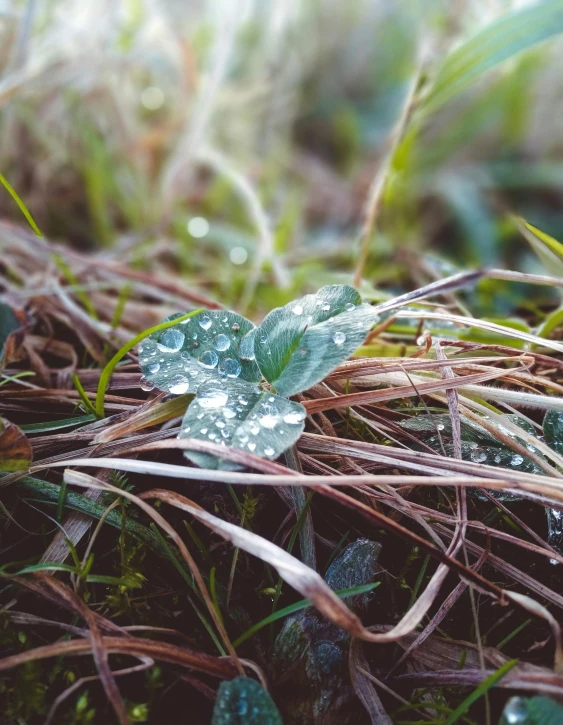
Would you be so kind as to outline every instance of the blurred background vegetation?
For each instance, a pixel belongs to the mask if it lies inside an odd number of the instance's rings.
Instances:
[[[406,274],[423,282],[452,268],[483,265],[546,273],[507,217],[511,210],[555,236],[563,237],[563,74],[560,65],[563,2],[503,0],[257,0],[0,0],[0,169],[22,196],[46,235],[85,250],[111,255],[138,268],[179,275],[210,290],[222,304],[262,310],[329,281],[350,281],[358,256],[358,241],[370,185],[384,161],[410,90],[414,93],[406,124],[391,160],[364,276],[368,293],[382,284],[398,290]],[[480,285],[479,313],[509,314],[526,300],[525,288],[496,282],[494,289]],[[20,221],[19,212],[8,195],[1,194],[0,214]]]

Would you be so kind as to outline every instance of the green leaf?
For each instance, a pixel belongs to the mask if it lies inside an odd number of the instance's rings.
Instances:
[[[205,310],[165,330],[154,333],[139,346],[140,360],[143,375],[158,388],[174,394],[182,394],[191,391],[195,392],[201,384],[210,381],[220,382],[239,378],[256,383],[262,378],[256,362],[241,354],[240,347],[245,335],[254,328],[253,323],[233,312]],[[178,314],[169,317],[166,321],[171,321],[182,316]]]
[[[278,709],[270,696],[257,681],[242,676],[226,682],[222,682],[219,688],[217,698],[213,712],[212,725],[283,725]]]
[[[499,724],[500,725],[508,725],[511,723],[518,723],[518,725],[560,725],[563,721],[563,707],[551,699],[544,696],[536,696],[532,698],[513,697],[508,701]]]
[[[17,346],[14,333],[18,331],[22,327],[22,323],[10,306],[0,301],[0,371],[4,366],[4,362],[9,360],[12,356]]]
[[[333,624],[329,623],[310,606],[304,611],[287,619],[275,641],[272,656],[272,670],[278,686],[280,709],[290,722],[312,722],[305,714],[316,712],[315,722],[352,722],[356,718],[361,721],[361,707],[350,684],[348,668],[348,650],[351,637],[348,632]],[[325,578],[330,587],[359,586],[373,583],[376,575],[377,560],[381,547],[376,541],[361,539],[348,545],[334,560],[328,569]],[[356,614],[363,614],[372,594],[365,593],[348,600],[348,604]]]
[[[550,275],[563,276],[563,245],[552,237],[534,226],[530,224],[523,219],[516,219],[516,222],[521,232],[532,248]]]
[[[378,317],[370,304],[361,304],[361,298],[355,289],[344,284],[322,287],[316,294],[306,296],[269,313],[254,334],[254,351],[257,363],[263,375],[281,395],[290,396],[307,389],[321,380],[336,367],[347,359],[363,342],[368,332]]]
[[[326,583],[334,590],[342,590],[372,582],[376,575],[376,567],[381,549],[381,543],[367,539],[359,539],[346,547],[334,560],[327,570],[325,576]],[[358,613],[365,608],[369,600],[369,596],[355,596],[348,604],[349,608]]]
[[[543,470],[533,460],[514,451],[498,439],[489,431],[477,423],[461,416],[461,451],[463,460],[529,473],[542,474]],[[454,456],[452,440],[452,428],[450,416],[446,414],[432,414],[432,416],[424,414],[413,417],[400,423],[402,427],[414,433],[428,445],[439,453],[443,452],[448,456]],[[506,420],[517,425],[532,436],[536,435],[535,429],[525,420],[515,415],[507,415]],[[513,494],[497,491],[492,495],[500,500],[515,500]],[[534,447],[530,445],[529,450],[536,455],[543,458],[542,454]],[[499,426],[504,433],[510,436],[509,431]]]
[[[559,454],[563,454],[563,412],[555,410],[551,410],[546,413],[543,422],[543,431],[546,443]]]
[[[424,102],[424,111],[429,112],[435,110],[459,93],[481,74],[491,69],[503,61],[536,44],[563,31],[563,0],[543,0],[526,9],[507,14],[487,25],[449,55],[438,72]]]
[[[303,430],[307,411],[299,404],[281,397],[242,380],[230,380],[227,386],[218,381],[209,381],[200,386],[196,396],[186,412],[179,438],[195,438],[243,450],[268,459],[274,459],[296,442]],[[185,456],[201,467],[236,470],[237,465],[206,453],[186,451]]]

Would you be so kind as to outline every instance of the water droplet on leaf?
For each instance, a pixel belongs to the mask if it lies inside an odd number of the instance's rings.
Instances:
[[[227,358],[221,362],[219,366],[219,372],[224,374],[230,378],[236,378],[240,375],[241,369],[241,364],[236,360],[231,358]]]
[[[241,359],[246,360],[255,360],[254,347],[254,336],[245,336],[241,341],[239,347],[239,352]]]
[[[513,697],[508,702],[503,713],[504,718],[509,725],[515,725],[526,722],[528,719],[528,707],[525,699],[521,697]]]
[[[272,429],[276,426],[278,422],[278,418],[274,415],[266,414],[259,419],[260,424],[265,428]]]
[[[174,353],[180,350],[184,342],[185,338],[183,333],[176,329],[170,329],[164,331],[157,344],[158,349],[162,352]]]
[[[295,425],[301,423],[305,419],[306,415],[303,411],[296,411],[288,413],[284,416],[283,421],[287,424],[291,425]]]
[[[139,385],[141,389],[147,392],[148,392],[154,389],[155,385],[154,383],[144,376],[142,376],[139,381]]]
[[[471,454],[471,460],[477,463],[481,463],[485,461],[487,459],[487,455],[485,451],[481,450],[474,450]]]
[[[212,325],[212,321],[209,316],[205,315],[203,315],[199,320],[199,324],[204,330],[208,330]]]
[[[223,351],[227,350],[230,346],[231,342],[228,336],[224,334],[218,334],[215,340],[215,348],[219,351]]]
[[[332,338],[333,342],[337,345],[339,345],[343,344],[346,340],[346,335],[340,331],[338,331],[333,334]]]
[[[215,367],[218,362],[218,356],[215,352],[211,350],[207,350],[202,353],[199,359],[199,363],[203,366],[210,369]]]
[[[228,399],[228,394],[221,388],[211,387],[199,394],[197,400],[200,406],[204,408],[218,408],[224,406]]]
[[[179,395],[187,392],[189,388],[189,380],[182,375],[176,375],[171,379],[169,387],[169,391],[170,393]]]

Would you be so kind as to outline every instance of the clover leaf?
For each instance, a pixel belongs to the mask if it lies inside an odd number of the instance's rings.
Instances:
[[[303,431],[307,411],[298,403],[288,400],[290,396],[307,389],[323,379],[361,345],[378,316],[370,304],[364,304],[356,290],[346,285],[332,285],[272,311],[259,326],[231,311],[203,311],[188,319],[177,313],[165,321],[179,320],[177,324],[148,336],[138,348],[142,374],[150,386],[177,395],[191,393],[195,395],[185,414],[179,437],[199,439],[242,450],[273,460],[296,442]],[[217,456],[199,451],[185,451],[186,458],[200,466],[233,470],[241,466]]]
[[[274,459],[297,441],[303,431],[306,412],[301,405],[241,380],[235,380],[224,386],[210,381],[200,386],[194,400],[186,411],[179,437],[205,440],[246,451],[268,459]],[[206,468],[237,469],[237,465],[205,453],[188,451],[184,454],[196,464]]]
[[[362,343],[378,316],[369,304],[362,304],[359,294],[351,287],[343,285],[334,285],[321,288],[316,294],[303,297],[283,307],[275,309],[269,313],[253,334],[255,358],[262,373],[280,395],[289,396],[310,388],[348,358]]]
[[[209,380],[223,380],[241,378],[255,383],[262,378],[258,367],[253,360],[241,356],[239,347],[246,334],[255,327],[253,323],[231,311],[204,311],[194,317],[185,319],[176,326],[153,334],[139,346],[141,368],[144,376],[159,389],[175,394],[195,392],[200,384]],[[182,316],[178,313],[166,319],[171,320]]]
[[[212,725],[283,725],[279,712],[273,700],[258,682],[249,678],[242,676],[229,681],[222,682],[219,688],[212,718]]]

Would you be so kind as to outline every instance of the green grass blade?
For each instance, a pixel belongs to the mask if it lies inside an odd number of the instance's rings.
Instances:
[[[54,571],[67,572],[75,574],[79,573],[78,569],[74,566],[68,564],[43,562],[38,564],[28,566],[12,574],[6,574],[3,567],[1,571],[3,575],[14,576],[18,576],[39,571]]]
[[[59,421],[50,421],[41,423],[29,424],[23,424],[18,426],[24,433],[42,433],[80,425],[95,421],[98,417],[92,413],[87,415],[74,417],[63,419]]]
[[[449,55],[442,65],[424,102],[424,113],[432,112],[449,101],[482,74],[519,53],[563,31],[563,0],[543,0],[527,8],[506,14],[487,25]]]
[[[37,236],[42,237],[43,235],[29,211],[14,189],[4,176],[0,173],[0,182],[8,192],[16,203],[22,212],[31,227]]]
[[[269,615],[248,629],[233,642],[233,646],[236,648],[264,627],[280,619],[311,606],[311,603],[307,600],[301,600],[295,603],[273,613]],[[379,586],[379,582],[376,582],[368,584],[334,591],[336,595],[343,598],[366,593],[372,591]]]
[[[448,718],[443,725],[452,725],[458,721],[467,711],[471,705],[498,683],[518,662],[518,660],[510,660],[503,665],[480,684],[456,709]]]
[[[52,256],[53,261],[69,283],[77,288],[75,294],[82,303],[84,307],[93,319],[98,320],[99,318],[95,307],[91,301],[88,295],[81,287],[80,282],[70,266],[59,253],[54,253]]]
[[[82,402],[86,410],[90,412],[91,414],[96,415],[96,409],[88,397],[77,375],[73,373],[72,380],[76,388]]]
[[[177,558],[174,552],[155,524],[151,522],[150,528],[159,541],[163,548],[166,552],[170,561],[188,585],[194,592],[199,593],[194,583],[191,575]]]

